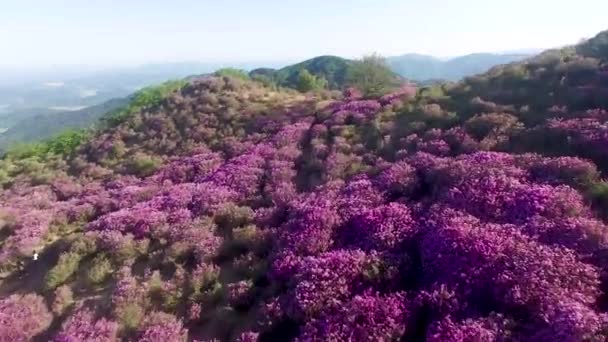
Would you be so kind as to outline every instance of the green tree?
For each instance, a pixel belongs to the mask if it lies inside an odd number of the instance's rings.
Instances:
[[[388,66],[386,60],[382,57],[376,54],[371,54],[373,55],[365,56],[360,60],[355,62],[350,68],[347,74],[347,85],[354,87],[363,92],[364,96],[368,97],[381,96],[392,88],[396,86],[396,81],[395,76]]]
[[[325,78],[316,76],[312,74],[306,69],[301,69],[299,72],[296,86],[299,91],[304,92],[323,89],[327,86],[327,82]]]
[[[250,79],[249,74],[245,71],[240,69],[232,68],[223,68],[216,71],[214,75],[221,77],[230,77],[244,80],[248,80]]]
[[[262,84],[266,87],[275,89],[277,88],[277,84],[274,79],[273,80],[270,76],[258,74],[256,74],[251,76],[251,79]]]

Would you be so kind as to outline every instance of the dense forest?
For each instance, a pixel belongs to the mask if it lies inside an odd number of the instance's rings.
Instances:
[[[137,94],[129,105],[106,116],[95,131],[68,132],[47,141],[10,150],[0,162],[0,341],[13,341],[605,341],[608,337],[608,183],[602,180],[608,171],[608,30],[576,46],[545,52],[529,60],[501,66],[457,83],[415,88],[397,80],[376,55],[353,63],[341,91],[323,89],[315,75],[298,72],[299,92],[235,70],[163,85]]]

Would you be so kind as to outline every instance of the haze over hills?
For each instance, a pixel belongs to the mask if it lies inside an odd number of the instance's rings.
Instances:
[[[318,88],[305,93],[248,78],[248,74],[233,70],[156,87],[133,97],[126,108],[104,118],[107,124],[92,132],[67,134],[9,152],[0,162],[0,340],[5,341],[290,341],[608,341],[608,149],[608,30],[587,41],[569,47],[547,51],[523,61],[500,65],[461,81],[414,89],[408,84],[395,86],[389,70],[375,59],[349,66],[356,71],[343,92]],[[336,69],[305,62],[336,81],[342,60],[324,57]]]
[[[441,59],[431,56],[416,54],[408,54],[387,58],[392,70],[406,78],[417,81],[440,80],[457,81],[465,77],[481,73],[496,65],[505,64],[522,60],[531,56],[531,54],[502,54],[477,53],[448,59]]]
[[[296,64],[287,69],[288,62],[202,63],[197,62],[148,64],[138,67],[101,70],[65,67],[54,72],[41,70],[29,71],[25,70],[13,71],[9,69],[0,72],[0,103],[5,111],[29,108],[65,107],[85,106],[99,103],[114,97],[123,97],[142,87],[163,82],[169,79],[182,78],[191,75],[210,73],[224,67],[232,67],[248,71],[261,67],[268,68],[285,67],[284,70],[306,67],[336,68],[336,74],[344,73],[344,60],[339,57],[313,58],[315,65]],[[459,75],[466,76],[486,70],[491,66],[510,62],[524,57],[524,55],[504,55],[480,53],[456,58],[446,61],[430,56],[412,54],[387,58],[396,72],[407,78],[418,81],[439,78],[453,80]],[[443,74],[438,66],[448,62],[451,74]],[[409,65],[419,71],[414,75],[407,69]],[[279,75],[290,79],[295,77],[287,71],[288,75]],[[337,86],[336,82],[332,81],[329,86]]]
[[[94,123],[103,113],[99,112],[99,108],[104,108],[103,103],[112,99],[124,98],[139,89],[171,79],[177,79],[189,76],[210,73],[227,66],[245,70],[252,70],[251,75],[270,77],[277,85],[295,88],[299,70],[306,69],[316,76],[326,78],[329,89],[343,89],[346,75],[354,61],[334,56],[320,56],[295,64],[284,66],[287,62],[200,63],[195,62],[181,63],[150,64],[137,67],[105,70],[92,70],[79,67],[52,72],[50,71],[31,74],[25,73],[18,80],[16,72],[3,74],[0,86],[0,151],[7,148],[10,144],[44,139],[65,129],[86,127]],[[478,73],[498,64],[507,63],[522,58],[522,55],[477,54],[459,57],[445,62],[430,56],[411,54],[387,59],[394,72],[407,79],[421,81],[453,80]],[[67,118],[74,118],[73,122]],[[90,110],[85,108],[93,106]]]
[[[28,143],[48,138],[60,133],[67,129],[77,129],[88,128],[99,120],[103,115],[125,106],[129,103],[129,98],[115,98],[97,105],[93,105],[82,109],[62,111],[54,111],[44,112],[44,110],[38,111],[39,114],[23,117],[0,134],[0,152],[11,146],[20,143]],[[27,114],[36,113],[33,111]]]
[[[395,73],[406,79],[423,83],[434,80],[457,81],[467,76],[471,76],[488,70],[494,66],[519,61],[532,56],[531,54],[503,54],[478,53],[447,59],[441,59],[436,57],[418,54],[408,54],[386,58],[389,65]],[[278,84],[294,87],[299,70],[306,69],[315,75],[324,77],[328,80],[329,88],[340,89],[343,85],[349,66],[353,64],[351,60],[335,56],[320,56],[277,70],[266,68],[252,70],[251,75],[255,74],[268,76],[276,80]]]

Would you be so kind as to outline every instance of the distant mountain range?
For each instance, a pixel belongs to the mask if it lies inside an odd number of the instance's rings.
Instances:
[[[387,62],[396,75],[421,84],[430,84],[442,81],[457,81],[463,78],[484,72],[495,66],[520,61],[532,56],[528,54],[502,54],[478,53],[447,59],[442,59],[432,56],[417,54],[409,54],[386,58]],[[336,56],[320,56],[296,64],[287,66],[280,69],[264,68],[255,69],[250,72],[250,76],[263,76],[271,79],[281,86],[294,87],[297,81],[298,74],[301,69],[305,69],[315,75],[324,77],[328,82],[328,86],[332,89],[342,88],[347,72],[354,61]]]
[[[531,56],[530,54],[504,54],[477,53],[444,60],[432,56],[416,54],[407,54],[400,56],[386,58],[393,71],[408,79],[417,81],[440,80],[457,81],[465,77],[481,73],[497,65],[506,64],[523,60]]]
[[[331,90],[343,88],[348,69],[354,64],[352,60],[334,56],[320,56],[299,63],[285,66],[287,63],[276,62],[242,63],[200,63],[196,62],[151,64],[138,67],[97,71],[87,70],[62,70],[57,73],[41,71],[39,76],[32,73],[23,73],[20,79],[15,71],[3,73],[0,69],[0,150],[16,142],[25,142],[48,137],[65,129],[86,127],[94,123],[99,117],[119,104],[123,104],[126,97],[141,88],[169,80],[210,73],[224,67],[231,67],[249,71],[251,76],[262,76],[270,79],[280,86],[295,87],[298,75],[301,69],[305,69],[315,75],[325,77]],[[527,54],[501,54],[479,53],[449,59],[447,60],[425,55],[411,54],[387,58],[387,62],[395,73],[395,77],[401,77],[425,85],[446,81],[456,81],[465,77],[484,72],[492,67],[521,60],[531,56]]]

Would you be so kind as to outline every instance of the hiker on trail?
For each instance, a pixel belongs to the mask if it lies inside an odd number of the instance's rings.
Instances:
[[[36,261],[37,261],[39,255],[37,251],[34,251],[33,260]]]

